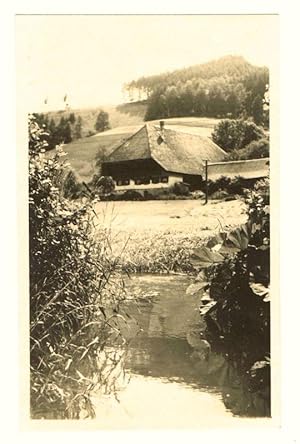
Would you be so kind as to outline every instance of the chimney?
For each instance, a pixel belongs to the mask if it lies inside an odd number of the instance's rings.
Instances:
[[[164,127],[164,121],[161,120],[159,123],[160,123],[160,129],[163,133]]]

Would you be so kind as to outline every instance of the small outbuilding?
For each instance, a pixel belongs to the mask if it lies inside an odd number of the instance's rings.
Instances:
[[[116,191],[137,190],[156,190],[168,188],[179,182],[188,184],[192,190],[198,189],[205,174],[205,160],[212,162],[222,161],[227,154],[209,138],[189,132],[188,128],[183,129],[165,127],[163,120],[159,125],[150,124],[146,123],[140,130],[124,141],[114,150],[102,164],[102,174],[106,176],[112,176],[116,184]]]

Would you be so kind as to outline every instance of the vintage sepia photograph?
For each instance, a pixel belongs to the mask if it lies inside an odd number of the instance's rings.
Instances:
[[[40,424],[83,423],[97,429],[198,428],[205,424],[212,425],[264,424],[278,414],[277,399],[278,357],[273,361],[272,331],[278,331],[278,295],[273,285],[276,274],[271,269],[276,250],[270,230],[273,210],[269,195],[277,180],[276,91],[278,40],[278,15],[16,15],[17,89],[18,128],[24,129],[23,155],[24,159],[23,184],[28,240],[23,249],[25,289],[21,296],[22,326],[22,394],[24,415],[29,421]]]

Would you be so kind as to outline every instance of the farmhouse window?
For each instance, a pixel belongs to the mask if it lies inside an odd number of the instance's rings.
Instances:
[[[160,178],[157,176],[153,176],[155,177],[151,177],[151,180],[153,184],[158,184],[160,182]]]
[[[168,176],[164,176],[162,177],[161,178],[161,183],[168,183]]]
[[[128,179],[119,179],[121,180],[117,180],[117,185],[120,186],[126,186],[130,184],[130,180]]]
[[[142,180],[140,179],[135,179],[134,183],[135,181],[135,185],[141,185],[142,184]]]
[[[150,184],[150,177],[144,177],[142,180],[142,184],[146,185]]]

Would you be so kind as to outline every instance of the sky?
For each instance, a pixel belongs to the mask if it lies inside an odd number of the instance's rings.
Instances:
[[[229,54],[242,56],[252,64],[272,66],[277,36],[276,29],[277,17],[268,15],[227,15],[223,16],[185,15],[148,16],[142,15],[123,16],[117,15],[89,15],[85,16],[67,15],[40,15],[32,16],[16,16],[17,86],[17,95],[28,112],[63,109],[65,94],[71,109],[123,103],[122,87],[125,83],[143,76],[155,74],[209,61]],[[47,104],[43,103],[47,97]]]

